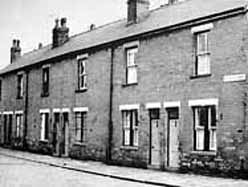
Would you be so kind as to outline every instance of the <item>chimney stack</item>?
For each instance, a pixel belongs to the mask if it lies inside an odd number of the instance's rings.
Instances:
[[[69,29],[66,25],[67,20],[65,19],[67,18],[61,18],[60,22],[60,26],[59,23],[59,19],[56,19],[55,22],[55,26],[53,30],[53,40],[52,45],[53,43],[53,48],[60,46],[69,40]]]
[[[41,49],[43,46],[43,44],[41,43],[38,44],[38,49]]]
[[[12,45],[10,52],[11,55],[10,62],[13,63],[21,56],[21,53],[20,40],[18,40],[14,39]]]
[[[168,4],[170,5],[174,4],[178,2],[178,0],[168,0]]]
[[[127,19],[128,23],[136,23],[140,18],[145,16],[148,15],[149,11],[150,1],[148,0],[128,0],[127,2],[128,6],[127,15]]]

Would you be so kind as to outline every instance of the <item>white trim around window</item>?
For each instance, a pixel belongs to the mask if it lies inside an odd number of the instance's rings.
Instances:
[[[70,108],[63,108],[61,109],[62,113],[65,112],[70,113]]]
[[[15,114],[21,114],[25,113],[21,110],[19,111],[15,111]]]
[[[133,42],[125,43],[123,46],[124,49],[135,47],[139,47],[140,43],[139,45],[139,41],[131,41]]]
[[[51,64],[44,64],[42,67],[42,69],[49,68],[51,67]]]
[[[196,33],[205,31],[213,29],[214,26],[213,23],[209,23],[207,24],[196,26],[191,28],[191,33]]]
[[[50,113],[50,109],[40,109],[40,113]]]
[[[12,114],[13,116],[14,112],[12,111],[5,111],[4,110],[3,115],[8,115]]]
[[[161,108],[161,103],[157,102],[158,103],[155,102],[153,103],[147,103],[146,105],[146,109],[156,109]]]
[[[218,106],[219,100],[216,98],[211,98],[207,99],[203,99],[191,100],[188,101],[188,105],[192,107],[193,106],[206,106],[213,105]]]
[[[163,106],[165,107],[163,108],[168,108],[179,107],[180,109],[181,103],[180,101],[167,101],[169,102],[164,102]]]
[[[61,109],[59,108],[54,108],[53,111],[53,113],[60,113],[61,111]]]
[[[88,107],[75,107],[74,109],[73,107],[73,112],[88,112],[89,111]]]
[[[80,55],[77,56],[77,60],[81,59],[85,59],[89,57],[88,53]]]
[[[138,110],[140,106],[139,104],[132,104],[128,105],[120,105],[119,108],[120,111],[125,110],[130,110],[137,109]]]

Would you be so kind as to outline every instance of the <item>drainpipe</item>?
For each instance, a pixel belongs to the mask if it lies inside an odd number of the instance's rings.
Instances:
[[[110,89],[109,112],[109,116],[108,133],[108,139],[106,155],[106,159],[107,163],[110,163],[112,159],[111,155],[112,147],[113,130],[112,112],[113,108],[113,74],[114,58],[114,47],[111,47],[111,54],[110,71]]]
[[[23,134],[24,132],[23,137],[23,147],[26,151],[28,147],[27,144],[27,137],[28,121],[28,97],[29,81],[29,70],[26,70],[26,82],[25,93],[24,114],[24,130]]]

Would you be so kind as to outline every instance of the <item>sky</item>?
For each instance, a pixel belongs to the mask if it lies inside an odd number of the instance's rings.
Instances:
[[[56,18],[67,17],[67,25],[70,29],[70,36],[88,30],[91,24],[98,26],[126,17],[127,7],[127,0],[0,0],[0,69],[10,64],[10,49],[13,39],[20,39],[21,42],[22,54],[38,48],[38,44],[41,43],[44,45],[51,43],[52,37],[52,29],[54,26],[54,21]],[[150,8],[153,9],[158,7],[166,2],[166,0],[150,0],[151,5]]]

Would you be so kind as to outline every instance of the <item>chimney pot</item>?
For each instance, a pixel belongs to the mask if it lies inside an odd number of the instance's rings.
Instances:
[[[38,44],[38,49],[41,49],[43,46],[43,44],[41,43]]]
[[[95,24],[91,24],[90,27],[90,31],[94,30],[96,28]]]
[[[66,27],[66,26],[67,19],[66,18],[62,18],[61,21],[61,27]]]
[[[10,50],[10,56],[11,54],[10,58],[10,62],[13,63],[21,56],[21,53],[20,40],[18,40],[14,39],[13,42],[13,44]]]

